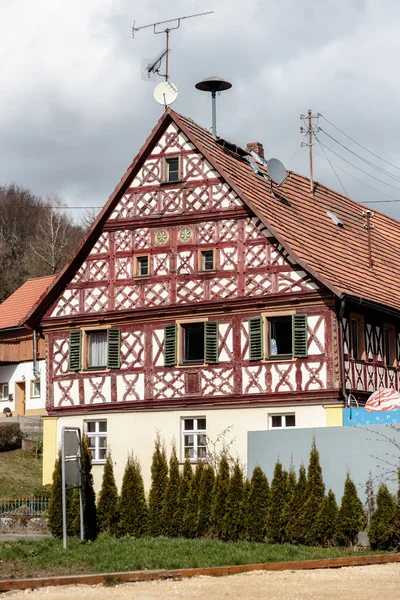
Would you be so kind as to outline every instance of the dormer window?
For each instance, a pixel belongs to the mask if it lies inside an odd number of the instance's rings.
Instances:
[[[179,159],[180,158],[176,157],[174,158],[166,159],[166,181],[169,182],[176,182],[180,181]]]

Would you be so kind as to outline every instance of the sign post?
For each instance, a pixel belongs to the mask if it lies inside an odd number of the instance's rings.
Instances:
[[[72,489],[79,489],[80,505],[80,539],[84,540],[83,505],[82,474],[82,456],[81,435],[80,428],[76,427],[62,427],[62,505],[63,527],[63,548],[67,549],[67,490]]]

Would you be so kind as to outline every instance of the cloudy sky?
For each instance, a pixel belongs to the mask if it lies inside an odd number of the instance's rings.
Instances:
[[[154,57],[163,49],[164,37],[146,29],[131,38],[132,21],[139,25],[212,9],[216,14],[183,22],[180,29],[171,33],[170,73],[180,92],[174,108],[205,126],[210,126],[210,98],[193,88],[196,82],[210,75],[218,75],[232,82],[233,88],[218,98],[218,134],[243,146],[249,141],[262,141],[267,157],[277,157],[292,169],[308,175],[308,149],[300,147],[300,114],[309,108],[320,113],[355,140],[389,162],[400,167],[399,71],[400,35],[400,3],[389,0],[211,0],[142,0],[2,0],[0,7],[0,184],[17,183],[41,194],[57,193],[71,206],[103,205],[163,111],[153,100],[154,84],[141,81],[141,59]],[[360,201],[400,199],[400,171],[360,148],[321,118],[319,140],[339,156],[324,148],[331,161],[343,170],[335,169],[349,195]],[[326,160],[315,155],[315,178],[341,192],[341,185]],[[400,202],[370,205],[400,218]],[[377,171],[328,137],[327,134],[381,168]],[[346,162],[343,158],[373,176],[369,177]],[[314,151],[323,154],[317,144]]]

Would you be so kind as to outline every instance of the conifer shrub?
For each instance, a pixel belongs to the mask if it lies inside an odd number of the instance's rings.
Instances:
[[[308,487],[307,476],[305,466],[301,463],[297,484],[294,492],[288,502],[289,511],[288,509],[289,516],[286,525],[285,536],[288,541],[294,544],[300,545],[305,543],[305,504],[308,498]]]
[[[288,473],[282,468],[282,464],[278,460],[275,466],[270,491],[270,501],[267,516],[267,537],[269,542],[274,543],[282,543],[285,538],[286,522],[285,523],[286,505],[288,501],[287,492]]]
[[[394,522],[397,510],[396,502],[392,495],[387,488],[386,484],[382,483],[379,488],[376,499],[377,507],[372,516],[368,532],[370,544],[372,549],[387,550],[394,548],[396,544]]]
[[[265,541],[266,533],[267,517],[268,513],[270,497],[269,483],[267,478],[260,466],[256,466],[253,471],[250,486],[250,490],[248,498],[246,521],[246,536],[249,541],[261,542]]]
[[[243,473],[238,462],[236,462],[233,471],[232,476],[230,480],[226,502],[223,534],[223,538],[228,541],[238,541],[242,537],[244,530],[242,507],[244,499],[244,488]]]
[[[219,463],[212,496],[212,509],[211,513],[213,534],[218,538],[222,540],[224,529],[224,523],[226,508],[226,502],[230,481],[230,469],[228,459],[225,453],[223,454]]]
[[[62,479],[61,450],[59,450],[55,463],[52,479],[52,483],[50,499],[50,504],[48,514],[48,528],[54,537],[62,538],[63,534],[62,503]]]
[[[355,545],[357,541],[358,532],[362,530],[365,526],[365,517],[362,503],[358,496],[356,488],[348,473],[347,472],[344,488],[344,493],[342,498],[338,516],[336,537],[338,544],[346,546],[351,545]]]
[[[188,538],[193,538],[197,537],[198,525],[199,495],[200,497],[201,482],[204,466],[204,462],[198,462],[196,466],[195,472],[190,483],[188,497],[187,496],[186,508],[183,521],[184,536]]]
[[[172,450],[169,462],[169,476],[166,488],[163,507],[162,520],[165,525],[165,535],[171,537],[175,537],[179,536],[181,525],[179,520],[178,501],[180,486],[180,481],[179,462],[177,456],[175,442],[172,446]]]
[[[166,534],[165,524],[163,520],[163,509],[165,493],[168,483],[168,466],[165,447],[162,443],[159,435],[157,434],[155,442],[155,448],[153,454],[151,469],[151,486],[149,496],[148,527],[148,534],[154,537]]]
[[[394,537],[393,541],[393,545],[396,549],[400,547],[400,468],[397,472],[398,480],[398,488],[396,502],[396,509],[394,518],[393,523],[393,531],[394,529],[393,537]]]
[[[333,546],[335,542],[337,524],[338,514],[338,508],[335,496],[332,490],[330,489],[327,496],[325,496],[320,511],[316,517],[317,544],[323,546]]]
[[[315,439],[314,438],[311,449],[309,461],[307,483],[308,481],[308,497],[304,507],[305,534],[304,539],[305,543],[309,545],[316,545],[318,542],[318,532],[316,528],[316,517],[321,511],[325,495],[325,487],[322,476],[322,470],[320,464],[319,453],[316,447]]]
[[[251,488],[251,482],[246,478],[244,481],[244,488],[243,499],[241,508],[243,529],[241,539],[245,540],[249,540],[248,528],[249,524],[248,521],[249,511],[249,507]]]
[[[282,518],[284,525],[284,531],[282,541],[285,542],[289,541],[287,534],[288,534],[288,526],[290,518],[290,508],[291,500],[296,490],[297,481],[295,469],[292,461],[287,475],[286,494],[286,501],[282,513]]]
[[[94,485],[92,471],[92,457],[88,442],[88,438],[85,434],[82,438],[82,484],[83,506],[84,536],[86,540],[95,540],[97,536],[97,520],[96,497],[94,489]],[[73,504],[74,508],[73,513],[73,531],[76,536],[80,535],[80,523],[79,504],[76,500],[78,496],[75,492]]]
[[[183,471],[180,481],[177,505],[177,511],[176,518],[179,525],[179,535],[186,537],[186,534],[184,524],[184,519],[186,511],[191,481],[193,477],[193,471],[191,463],[189,459],[187,459],[184,464]]]
[[[108,451],[106,461],[103,472],[102,485],[99,495],[97,509],[98,527],[99,533],[107,533],[111,535],[116,535],[118,531],[119,516],[118,511],[119,506],[118,491],[115,481],[111,451]]]
[[[147,530],[147,510],[143,479],[139,462],[133,455],[129,455],[125,469],[122,484],[118,510],[120,517],[118,530],[120,535],[127,535],[139,537],[145,534]]]
[[[212,494],[215,482],[215,474],[213,466],[209,465],[206,465],[201,475],[198,508],[197,537],[208,536],[211,534],[211,506]]]

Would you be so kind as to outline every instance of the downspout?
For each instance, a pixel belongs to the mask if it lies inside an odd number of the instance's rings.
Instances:
[[[344,400],[345,406],[347,406],[348,400],[346,392],[345,373],[344,346],[344,337],[343,318],[345,310],[346,304],[346,299],[343,297],[341,297],[341,302],[340,309],[338,317],[339,321],[340,335],[340,345],[341,361],[342,383],[342,392]]]
[[[36,378],[38,369],[37,368],[37,334],[36,330],[33,330],[33,377]]]

